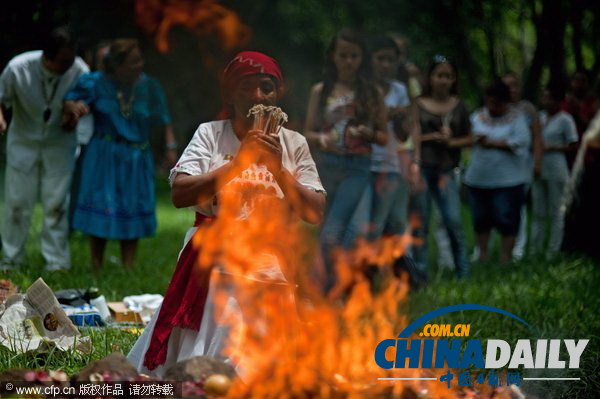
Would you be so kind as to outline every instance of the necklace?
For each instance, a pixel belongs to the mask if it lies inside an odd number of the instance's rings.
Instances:
[[[134,93],[135,85],[131,90],[131,94],[127,100],[125,100],[125,96],[122,90],[117,90],[117,98],[119,101],[120,110],[121,114],[124,118],[129,119],[132,113],[133,103],[135,99],[135,95]]]
[[[57,91],[61,78],[62,77],[57,77],[51,90],[51,94],[48,96],[45,83],[46,78],[42,70],[41,81],[41,86],[42,92],[44,99],[45,104],[45,108],[42,115],[44,123],[48,122],[51,116],[52,112],[50,106],[53,101]],[[51,79],[48,79],[49,83]]]

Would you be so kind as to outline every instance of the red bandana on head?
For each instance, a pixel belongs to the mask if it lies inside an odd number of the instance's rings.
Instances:
[[[231,93],[235,88],[243,77],[258,74],[265,74],[273,77],[278,88],[283,85],[283,76],[280,67],[276,60],[260,52],[246,51],[237,54],[229,63],[226,67],[223,74],[223,98],[225,98],[225,93]],[[231,117],[229,110],[227,106],[220,114],[225,118]]]

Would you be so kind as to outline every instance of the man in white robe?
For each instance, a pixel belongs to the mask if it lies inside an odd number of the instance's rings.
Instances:
[[[77,138],[75,133],[64,128],[69,128],[69,115],[63,117],[62,106],[64,96],[75,84],[81,75],[88,72],[88,67],[79,57],[75,57],[75,46],[68,30],[64,28],[57,28],[48,35],[43,50],[26,52],[15,57],[9,62],[0,76],[0,133],[4,133],[7,129],[3,111],[12,108],[12,121],[8,127],[7,160],[5,175],[5,209],[1,236],[3,257],[0,263],[0,269],[7,270],[23,264],[25,260],[25,246],[34,206],[39,195],[43,208],[43,225],[41,235],[41,250],[48,270],[68,269],[71,265],[68,241],[68,194],[73,170]]]

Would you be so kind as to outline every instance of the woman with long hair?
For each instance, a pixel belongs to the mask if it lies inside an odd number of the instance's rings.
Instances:
[[[305,137],[314,147],[318,148],[317,163],[324,186],[328,193],[325,219],[322,229],[320,239],[327,274],[323,285],[325,291],[329,291],[335,284],[333,251],[341,247],[349,248],[353,243],[344,239],[354,212],[364,192],[371,183],[371,144],[376,143],[384,146],[387,142],[386,111],[381,93],[371,81],[369,70],[370,60],[365,43],[360,35],[350,30],[342,30],[332,40],[327,50],[323,81],[313,86],[309,99],[305,127]]]
[[[415,147],[413,173],[420,173],[426,183],[425,206],[422,223],[424,232],[424,240],[421,251],[425,251],[429,219],[431,200],[435,201],[449,237],[456,273],[460,277],[466,277],[469,268],[462,225],[459,186],[456,171],[459,165],[462,148],[472,143],[468,110],[458,94],[457,83],[457,69],[453,62],[442,56],[436,56],[429,68],[423,94],[414,101],[411,112],[413,124],[412,133]]]

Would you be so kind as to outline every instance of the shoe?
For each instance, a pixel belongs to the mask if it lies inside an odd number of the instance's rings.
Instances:
[[[45,266],[45,270],[50,272],[57,271],[68,271],[71,267],[71,265],[59,264],[48,264]]]

